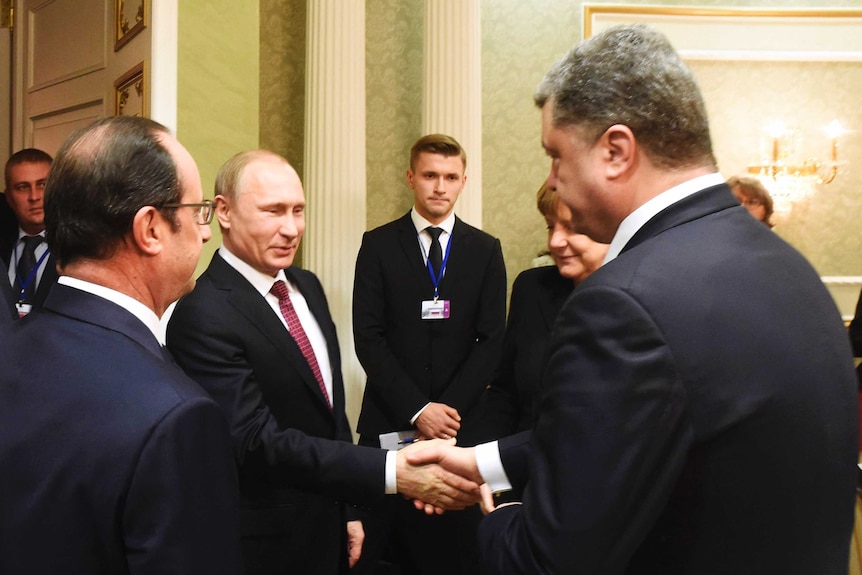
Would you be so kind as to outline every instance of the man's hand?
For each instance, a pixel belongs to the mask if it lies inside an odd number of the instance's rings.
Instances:
[[[481,491],[481,496],[480,507],[484,515],[488,514],[495,510],[496,506],[494,502],[494,497],[487,483],[483,483],[480,487]]]
[[[434,441],[436,442],[423,442],[426,444],[423,448],[406,452],[407,463],[414,465],[437,464],[451,473],[471,481],[480,486],[484,481],[479,472],[476,461],[474,448],[464,448],[456,447],[453,442]]]
[[[361,521],[357,520],[347,521],[347,547],[349,566],[351,568],[355,565],[360,558],[365,536],[364,529]]]
[[[408,463],[409,457],[427,449],[435,450],[439,447],[450,447],[455,450],[454,440],[431,440],[415,442],[397,452],[397,491],[407,498],[422,501],[425,505],[426,512],[440,513],[444,511],[459,510],[478,502],[481,498],[479,483],[464,478],[437,465],[413,465]]]
[[[445,404],[432,402],[427,405],[427,406],[417,418],[415,424],[420,433],[421,437],[429,439],[437,438],[444,439],[448,439],[456,437],[459,429],[461,417],[456,409]]]

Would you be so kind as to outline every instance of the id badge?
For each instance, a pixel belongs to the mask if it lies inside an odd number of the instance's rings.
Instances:
[[[15,303],[16,308],[19,318],[23,317],[30,313],[32,309],[32,305],[28,303],[20,302]]]
[[[430,320],[445,319],[449,318],[450,312],[450,304],[449,300],[426,300],[422,302],[421,320]]]

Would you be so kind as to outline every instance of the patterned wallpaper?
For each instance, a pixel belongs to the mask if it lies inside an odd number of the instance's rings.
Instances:
[[[367,228],[371,229],[402,216],[412,205],[413,196],[406,183],[406,171],[409,166],[409,149],[421,135],[421,126],[423,55],[423,0],[366,0],[366,73],[367,163]]]
[[[534,193],[546,175],[549,164],[540,147],[539,113],[532,104],[532,93],[548,67],[580,39],[582,4],[572,0],[482,0],[483,164],[484,229],[502,240],[510,284],[546,244],[544,224],[535,207]],[[368,175],[367,228],[374,228],[403,214],[411,206],[411,195],[404,181],[410,145],[421,135],[421,107],[423,0],[366,0],[367,147]],[[862,131],[856,87],[862,83],[862,64],[777,64],[700,62],[691,64],[704,90],[711,118],[716,149],[723,175],[741,171],[750,160],[748,150],[757,151],[757,133],[764,117],[779,111],[815,129],[835,117]],[[260,4],[261,28],[261,145],[283,153],[301,167],[305,0],[262,0]],[[862,260],[856,256],[862,248],[862,234],[857,234],[854,219],[860,211],[855,174],[862,173],[862,151],[857,132],[842,139],[842,154],[851,161],[846,174],[822,189],[807,207],[795,210],[774,229],[803,252],[823,275],[862,275]],[[667,5],[794,7],[858,7],[858,0],[679,0],[662,2]],[[632,4],[657,4],[651,0],[628,2]],[[809,111],[803,119],[798,112],[801,108]]]

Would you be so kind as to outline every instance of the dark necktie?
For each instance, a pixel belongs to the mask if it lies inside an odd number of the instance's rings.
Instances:
[[[432,267],[432,271],[437,275],[441,274],[442,260],[442,250],[439,238],[443,231],[441,228],[435,227],[428,227],[426,230],[432,238],[428,256],[428,262]]]
[[[269,291],[278,298],[280,311],[287,323],[289,331],[306,360],[330,409],[332,409],[332,403],[328,393],[315,355],[311,344],[303,328],[290,299],[288,288],[283,281],[277,280]]]
[[[35,236],[24,236],[22,239],[24,246],[17,268],[18,293],[20,294],[20,288],[26,284],[26,288],[23,295],[24,300],[30,302],[32,301],[36,286],[36,272],[33,272],[37,262],[35,251],[38,245],[42,243],[43,238],[40,234]],[[32,277],[29,276],[33,273]]]

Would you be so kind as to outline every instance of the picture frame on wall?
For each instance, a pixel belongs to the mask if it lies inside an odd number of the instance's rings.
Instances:
[[[114,83],[115,95],[115,107],[114,114],[118,116],[126,115],[144,117],[148,117],[147,92],[144,71],[144,63],[141,62],[120,76]]]
[[[146,0],[115,0],[115,30],[116,36],[115,40],[114,51],[118,51],[145,28],[147,15]]]

